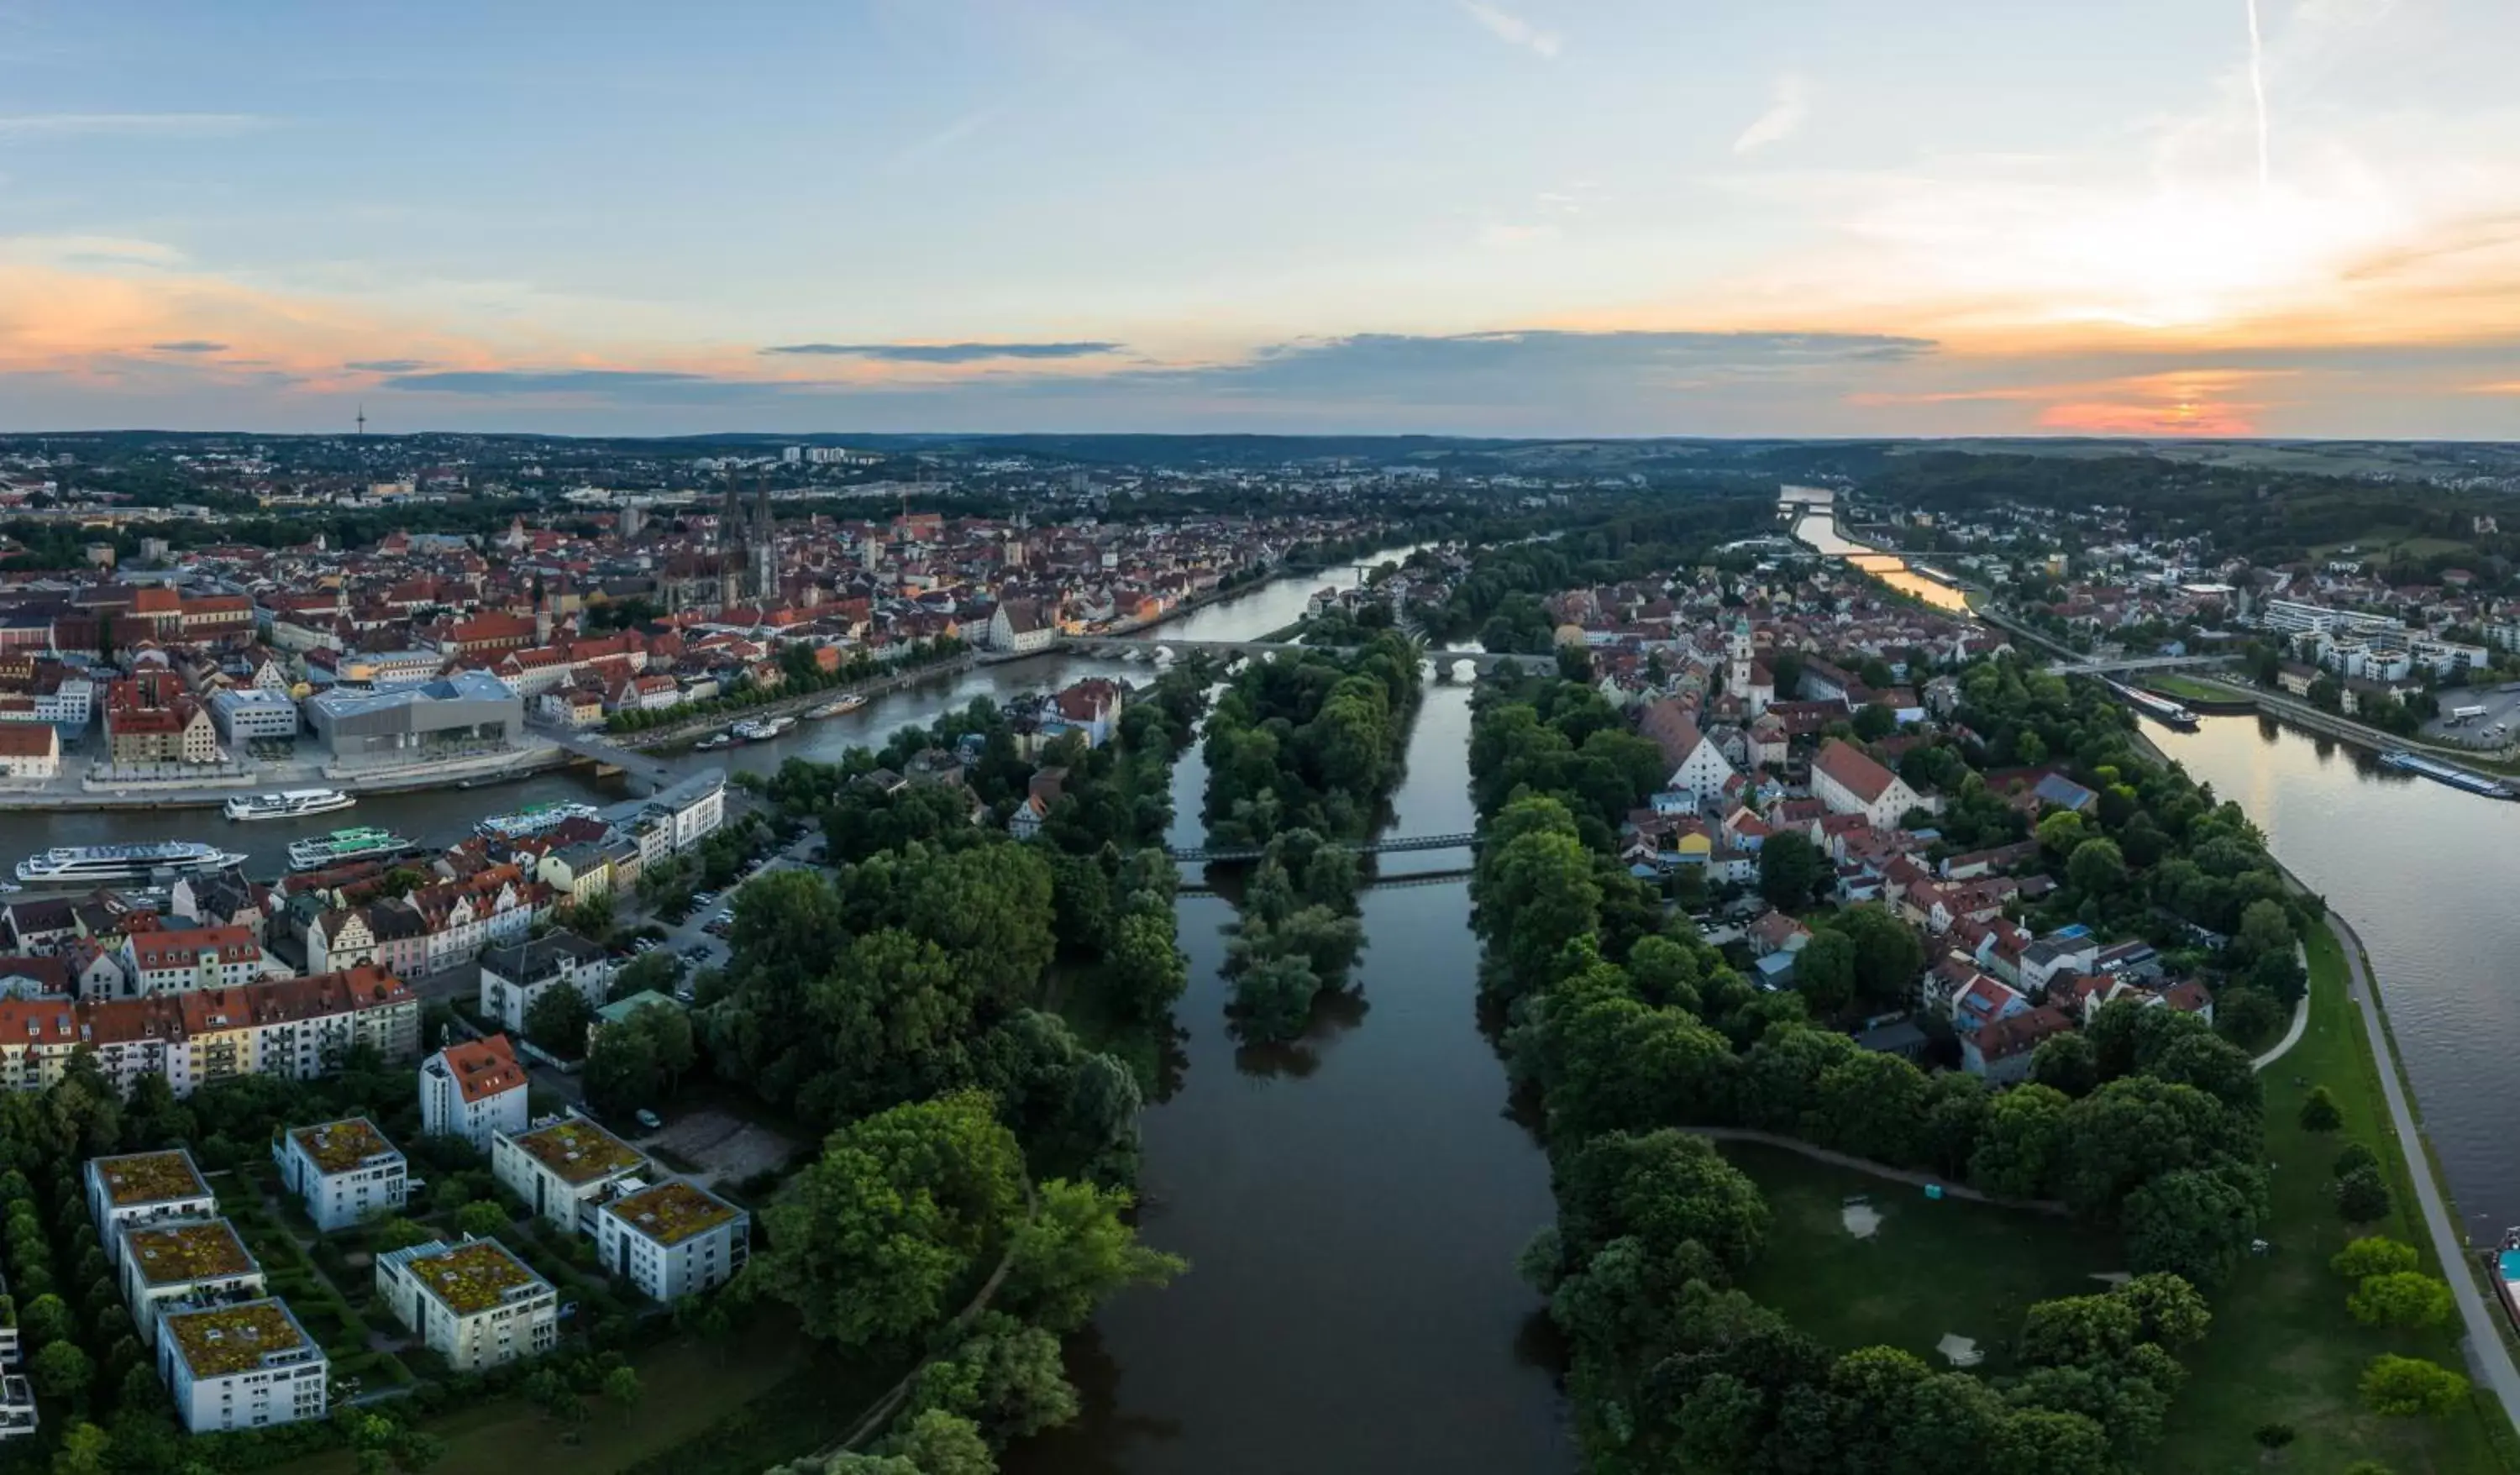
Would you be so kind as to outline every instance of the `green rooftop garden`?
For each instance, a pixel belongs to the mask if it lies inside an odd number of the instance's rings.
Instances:
[[[363,1116],[292,1130],[292,1137],[301,1150],[328,1176],[353,1170],[372,1157],[396,1150],[378,1129]]]
[[[113,1206],[130,1206],[196,1196],[208,1196],[208,1190],[186,1151],[178,1149],[96,1159],[94,1165],[104,1182]]]
[[[642,1154],[593,1123],[579,1118],[571,1118],[516,1138],[515,1142],[558,1176],[575,1185],[590,1183],[636,1166],[644,1161]]]
[[[279,1300],[267,1299],[233,1306],[175,1313],[163,1319],[163,1331],[174,1338],[197,1379],[228,1375],[259,1366],[266,1356],[311,1347]]]
[[[523,1284],[546,1284],[533,1271],[494,1239],[474,1239],[435,1256],[414,1258],[404,1267],[426,1288],[458,1316],[468,1316],[498,1305],[506,1293]]]
[[[232,1226],[224,1219],[161,1225],[127,1232],[127,1249],[147,1281],[156,1285],[176,1284],[247,1274],[258,1268]]]
[[[677,1182],[660,1184],[627,1196],[608,1206],[608,1211],[652,1239],[669,1246],[732,1220],[738,1211],[709,1194],[687,1184]]]

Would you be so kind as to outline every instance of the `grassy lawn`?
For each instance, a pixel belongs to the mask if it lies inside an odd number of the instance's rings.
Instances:
[[[1971,1338],[1986,1357],[1981,1372],[2002,1372],[2028,1306],[2037,1301],[2105,1289],[2092,1275],[2122,1269],[2113,1236],[2066,1220],[1956,1200],[1928,1201],[1918,1188],[1842,1170],[1766,1145],[1726,1142],[1720,1150],[1758,1184],[1775,1216],[1766,1252],[1741,1288],[1835,1349],[1895,1346],[1944,1366],[1937,1345],[1947,1333]],[[1871,1238],[1857,1239],[1842,1222],[1846,1198],[1863,1194],[1882,1219]]]
[[[2349,1286],[2327,1270],[2327,1260],[2352,1236],[2327,1196],[2331,1163],[2348,1140],[2361,1140],[2380,1155],[2388,1171],[2398,1213],[2372,1229],[2420,1247],[2429,1272],[2438,1273],[2387,1114],[2367,1038],[2347,992],[2346,966],[2333,937],[2322,929],[2311,941],[2312,1007],[2307,1033],[2293,1051],[2262,1074],[2267,1095],[2267,1148],[2272,1163],[2272,1254],[2246,1263],[2233,1282],[2213,1295],[2214,1326],[2206,1342],[2186,1355],[2192,1377],[2177,1398],[2164,1442],[2145,1463],[2155,1475],[2214,1475],[2260,1466],[2251,1431],[2269,1420],[2289,1423],[2299,1436],[2279,1464],[2303,1475],[2333,1475],[2358,1459],[2377,1459],[2399,1475],[2484,1475],[2508,1469],[2509,1430],[2490,1402],[2446,1420],[2384,1419],[2362,1410],[2356,1387],[2364,1364],[2383,1351],[2422,1357],[2464,1370],[2452,1329],[2394,1333],[2361,1325],[2344,1309]],[[2326,1085],[2344,1110],[2345,1132],[2322,1136],[2303,1132],[2297,1111],[2311,1085]]]
[[[633,1359],[646,1390],[642,1402],[632,1410],[596,1401],[576,1443],[569,1443],[565,1426],[514,1396],[458,1410],[423,1425],[448,1442],[444,1471],[526,1469],[537,1475],[607,1475],[663,1455],[666,1468],[718,1469],[729,1447],[742,1446],[744,1467],[753,1470],[807,1453],[851,1419],[900,1372],[898,1368],[852,1378],[847,1369],[822,1367],[810,1343],[792,1325],[770,1326],[715,1344],[681,1338],[642,1352]],[[357,1463],[348,1451],[336,1450],[280,1467],[284,1475],[354,1475]],[[816,1373],[812,1401],[771,1398],[810,1369]]]
[[[2170,672],[2145,674],[2139,681],[2143,687],[2180,700],[2228,701],[2246,698],[2248,693]]]

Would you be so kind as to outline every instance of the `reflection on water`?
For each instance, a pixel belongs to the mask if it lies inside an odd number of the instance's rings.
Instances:
[[[2511,903],[2512,859],[2520,850],[2520,804],[2486,799],[2414,776],[2381,768],[2361,750],[2305,735],[2263,717],[2207,717],[2188,735],[2146,726],[2146,735],[2221,797],[2237,802],[2266,833],[2272,853],[2352,923],[2370,952],[2400,1053],[2471,1240],[2484,1240],[2520,1220],[2520,1140],[2507,1110],[2515,1065],[2520,1065],[2520,988],[2514,987],[2514,959],[2520,959],[2520,910]]]
[[[1145,1114],[1144,1230],[1148,1242],[1189,1257],[1193,1271],[1163,1291],[1130,1294],[1104,1310],[1078,1372],[1087,1379],[1085,1417],[1007,1452],[1009,1475],[1279,1475],[1286,1470],[1556,1474],[1576,1465],[1554,1384],[1555,1353],[1537,1299],[1513,1272],[1518,1249],[1554,1215],[1547,1162],[1531,1135],[1509,1118],[1506,1072],[1477,1024],[1477,950],[1464,884],[1369,890],[1362,902],[1368,946],[1351,973],[1352,989],[1324,997],[1304,1037],[1284,1048],[1242,1048],[1224,1017],[1229,988],[1219,973],[1235,910],[1225,897],[1183,896],[1176,912],[1192,980],[1177,1010],[1186,1063],[1183,1090]],[[1466,782],[1467,690],[1429,687],[1392,808],[1394,833],[1450,833],[1472,827]],[[1192,753],[1176,777],[1176,837],[1195,838],[1203,767]],[[1466,864],[1442,852],[1425,864]]]
[[[1822,554],[1845,558],[1851,564],[1897,591],[1948,612],[1965,612],[1967,605],[1964,594],[1952,584],[1912,570],[1905,558],[1883,553],[1842,536],[1837,528],[1827,492],[1805,488],[1787,488],[1780,506],[1798,510],[1791,527],[1792,536]]]

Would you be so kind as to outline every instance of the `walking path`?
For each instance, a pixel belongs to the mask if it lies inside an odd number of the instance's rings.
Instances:
[[[2302,996],[2297,1002],[2286,1035],[2274,1046],[2253,1059],[2253,1071],[2263,1071],[2281,1058],[2295,1047],[2305,1034],[2309,1017],[2309,991],[2306,983]],[[2306,979],[2308,972],[2306,951],[2296,945]]]
[[[2064,1204],[2054,1200],[2026,1200],[1998,1197],[1934,1175],[1909,1171],[1815,1145],[1795,1138],[1750,1129],[1716,1127],[1683,1127],[1683,1131],[1717,1141],[1742,1141],[1778,1147],[1822,1163],[1887,1180],[1921,1186],[1939,1186],[1945,1197],[2058,1216],[2068,1213]]]
[[[2435,1249],[2459,1309],[2465,1333],[2463,1348],[2472,1376],[2496,1395],[2508,1418],[2520,1425],[2520,1375],[2501,1334],[2497,1313],[2478,1286],[2473,1263],[2444,1201],[2399,1074],[2361,943],[2349,925],[2331,912],[2326,920],[2344,952],[2351,978],[2351,993],[2362,1014],[2397,1137]]]

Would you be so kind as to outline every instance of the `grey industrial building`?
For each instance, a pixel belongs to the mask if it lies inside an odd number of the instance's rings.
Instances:
[[[482,671],[464,671],[417,685],[374,691],[334,690],[308,697],[304,704],[308,727],[336,761],[346,765],[396,766],[499,749],[514,743],[523,731],[522,701],[508,686]]]

